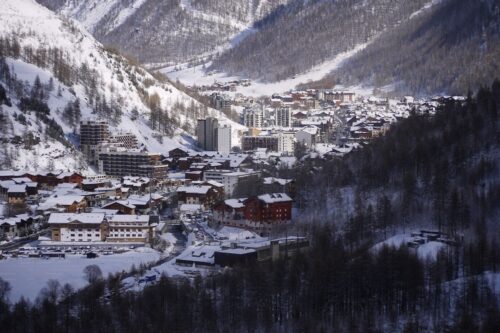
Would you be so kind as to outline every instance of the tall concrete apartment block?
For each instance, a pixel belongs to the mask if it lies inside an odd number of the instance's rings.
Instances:
[[[198,119],[197,134],[198,141],[202,149],[208,151],[215,151],[217,145],[216,134],[217,136],[216,129],[218,126],[218,120],[215,118],[209,117],[205,119]]]
[[[219,153],[228,154],[231,152],[231,127],[229,126],[225,126],[223,127],[218,127],[216,130],[217,150]]]
[[[277,108],[275,111],[276,122],[275,126],[286,127],[291,127],[292,125],[292,113],[291,109],[287,107],[282,107],[284,108]]]
[[[97,164],[98,157],[99,145],[104,142],[107,142],[110,136],[108,122],[105,120],[85,120],[80,122],[80,141],[81,149],[88,161],[92,164]]]
[[[220,126],[217,119],[212,117],[209,117],[205,119],[198,119],[197,129],[196,131],[199,144],[202,149],[208,151],[216,151],[228,154],[231,149],[231,126]]]
[[[246,106],[243,112],[243,119],[244,125],[250,128],[259,128],[263,127],[263,122],[264,116],[262,108],[258,105],[254,106]]]

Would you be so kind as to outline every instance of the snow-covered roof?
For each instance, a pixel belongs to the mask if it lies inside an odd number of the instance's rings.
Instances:
[[[228,199],[224,201],[226,205],[230,207],[236,209],[245,207],[244,206],[244,200],[245,202],[246,198],[240,198],[238,199]]]
[[[15,184],[17,185],[10,185],[7,192],[10,193],[25,193],[26,191],[26,186],[25,184],[19,185]]]
[[[208,192],[211,188],[211,186],[180,186],[177,190],[177,192],[185,192],[191,194],[207,194]]]
[[[105,209],[105,208],[110,206],[114,204],[119,204],[125,207],[132,209],[136,208],[136,206],[128,200],[117,200],[104,205],[101,207]]]
[[[108,218],[108,222],[113,223],[122,223],[133,222],[148,223],[150,219],[150,215],[125,215],[119,214],[117,215],[113,215]]]
[[[319,129],[318,127],[314,125],[310,125],[310,126],[305,127],[300,130],[300,131],[308,133],[312,135],[316,135],[318,133]]]
[[[99,224],[103,222],[106,214],[100,213],[83,213],[79,214],[73,213],[52,213],[49,218],[48,223],[51,224],[62,224],[66,223],[77,222],[85,224]]]
[[[29,183],[33,181],[30,178],[26,177],[19,177],[17,178],[12,178],[12,182],[13,181],[17,184]]]
[[[273,193],[271,194],[267,194],[259,195],[258,198],[266,203],[288,202],[292,201],[292,200],[287,194],[283,193]]]
[[[206,181],[206,183],[215,187],[224,187],[224,184],[221,183],[214,180],[210,180]]]
[[[263,179],[263,184],[270,185],[276,183],[283,186],[293,182],[293,179],[286,179],[270,177],[267,177]]]

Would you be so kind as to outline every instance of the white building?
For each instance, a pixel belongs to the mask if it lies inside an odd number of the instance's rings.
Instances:
[[[204,172],[204,180],[207,181],[213,180],[218,182],[224,185],[224,189],[226,197],[232,196],[235,190],[238,185],[247,182],[257,182],[260,177],[260,172],[251,170],[249,171],[241,171],[219,170],[208,170]]]
[[[107,215],[104,213],[84,213],[80,214],[72,213],[52,213],[49,218],[48,223],[51,228],[52,236],[52,241],[69,242],[100,242],[104,241],[111,242],[139,242],[144,243],[149,240],[150,230],[150,215]]]
[[[49,218],[48,223],[51,228],[52,236],[52,241],[71,242],[94,242],[105,240],[104,229],[105,214],[101,213],[86,213],[82,214],[68,213],[52,213]]]
[[[114,215],[107,219],[108,228],[106,241],[117,242],[147,242],[150,234],[149,215]]]
[[[250,128],[261,128],[263,127],[263,123],[264,117],[263,111],[259,104],[254,106],[246,106],[243,112],[243,121],[244,125]]]
[[[279,132],[275,135],[278,137],[278,151],[287,153],[292,154],[294,153],[295,143],[295,133],[290,131],[286,131],[288,132]]]
[[[319,128],[316,126],[312,125],[303,128],[295,133],[295,135],[296,141],[304,144],[309,148],[315,145],[316,141],[316,139],[319,133]]]
[[[225,126],[223,127],[219,127],[216,129],[217,133],[217,147],[216,147],[218,152],[224,154],[229,154],[231,150],[232,146],[231,139],[231,127],[229,126]]]

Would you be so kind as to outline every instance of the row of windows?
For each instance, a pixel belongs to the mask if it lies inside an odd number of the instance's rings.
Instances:
[[[101,235],[98,233],[97,233],[93,236],[98,237]],[[92,234],[88,233],[90,234],[87,234],[87,237],[92,237]],[[80,237],[83,237],[83,234],[79,234],[76,236]],[[70,237],[75,237],[75,234],[70,234]]]
[[[126,237],[143,237],[143,235],[141,234],[121,234],[115,233],[117,234],[110,234],[109,238],[110,237],[123,237],[121,238]]]

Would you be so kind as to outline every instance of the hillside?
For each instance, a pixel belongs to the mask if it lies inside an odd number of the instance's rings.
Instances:
[[[2,133],[2,161],[9,161],[9,166],[16,168],[53,168],[76,169],[86,168],[79,154],[75,153],[73,144],[77,142],[77,125],[80,119],[91,117],[100,117],[109,120],[113,130],[127,130],[135,134],[145,150],[165,153],[171,148],[183,145],[190,146],[192,140],[189,133],[193,133],[197,117],[209,114],[227,119],[217,111],[208,109],[175,88],[167,82],[158,80],[143,69],[111,50],[106,49],[78,24],[70,20],[61,18],[32,0],[7,0],[0,7],[0,56],[4,65],[0,67],[0,82],[10,103],[2,105],[5,129]],[[58,134],[48,135],[51,140],[45,140],[49,122]],[[33,142],[27,145],[25,133],[31,133],[34,137]],[[6,151],[10,158],[5,158]]]
[[[78,291],[51,281],[33,304],[22,299],[10,306],[8,285],[4,281],[0,301],[0,325],[8,332],[84,332],[93,331],[126,332],[226,332],[369,332],[434,333],[467,332],[490,333],[500,331],[500,313],[498,306],[500,291],[498,224],[499,177],[498,173],[500,82],[496,81],[491,89],[484,89],[465,101],[444,103],[435,116],[415,115],[394,125],[386,136],[353,153],[321,166],[306,165],[295,171],[301,176],[297,184],[301,193],[307,193],[305,209],[315,218],[300,226],[307,230],[311,245],[308,251],[270,261],[241,263],[220,273],[193,277],[163,276],[139,291],[124,289],[118,274],[96,281]],[[454,239],[430,241],[417,249],[393,237],[372,247],[377,228],[404,224],[399,204],[392,199],[403,200],[406,194],[398,195],[395,191],[405,189],[413,193],[406,215],[413,216],[415,211],[444,214],[441,226],[435,220],[430,223],[446,232]],[[334,190],[356,185],[366,193],[395,192],[394,198],[383,199],[380,209],[369,210],[364,208],[371,201],[361,197],[346,229],[321,213],[346,206],[347,202],[334,205],[330,201],[336,198]],[[381,224],[374,228],[369,219],[374,215]],[[432,209],[422,204],[428,200],[435,201]],[[425,227],[425,220],[411,226]]]
[[[201,56],[212,54],[240,33],[250,31],[254,23],[262,18],[279,6],[285,3],[289,0],[232,0],[228,1],[212,0],[208,1],[190,0],[169,0],[165,1],[147,0],[128,0],[124,1],[110,0],[105,1],[65,0],[39,0],[40,3],[57,12],[73,18],[79,21],[102,43],[115,47],[125,54],[133,56],[143,63],[173,63],[186,62]]]
[[[497,204],[500,191],[500,160],[499,127],[500,83],[497,79],[490,90],[480,89],[475,98],[470,97],[464,101],[446,101],[434,116],[413,115],[393,125],[386,135],[375,140],[362,149],[353,152],[340,159],[333,159],[325,164],[305,160],[300,168],[294,172],[298,175],[308,174],[308,177],[297,177],[297,187],[301,189],[297,198],[304,208],[300,219],[304,221],[330,221],[344,233],[346,241],[354,247],[370,244],[405,231],[425,229],[439,230],[449,235],[473,242],[482,236],[494,240],[500,233],[498,222],[499,213]]]
[[[470,90],[476,90],[485,85],[491,85],[494,79],[500,77],[500,68],[497,63],[500,58],[500,5],[494,1],[448,0],[406,22],[382,35],[365,49],[350,59],[342,68],[328,76],[322,83],[337,83],[347,85],[365,84],[379,88],[395,83],[394,89],[403,93],[412,93],[421,95],[438,93],[465,94]]]
[[[412,14],[419,11],[429,0],[408,1],[394,0],[367,0],[314,1],[293,0],[275,16],[260,23],[258,31],[245,39],[235,47],[227,51],[215,60],[212,68],[223,71],[265,81],[277,81],[301,74],[313,67],[333,58],[339,54],[353,49],[357,46],[368,42],[384,31],[398,25],[402,21],[408,20]]]
[[[327,63],[343,52],[351,51],[350,57],[323,80],[310,84],[319,87],[329,87],[340,84],[349,87],[363,85],[369,88],[393,90],[401,94],[466,94],[468,90],[478,89],[482,85],[490,85],[494,77],[500,75],[496,59],[500,57],[500,7],[496,1],[454,0],[432,1],[371,0],[367,1],[350,0],[334,1],[297,1],[290,2],[274,19],[264,21],[258,31],[213,61],[211,68],[226,73],[268,82],[280,81],[292,77],[307,77],[309,70]]]

